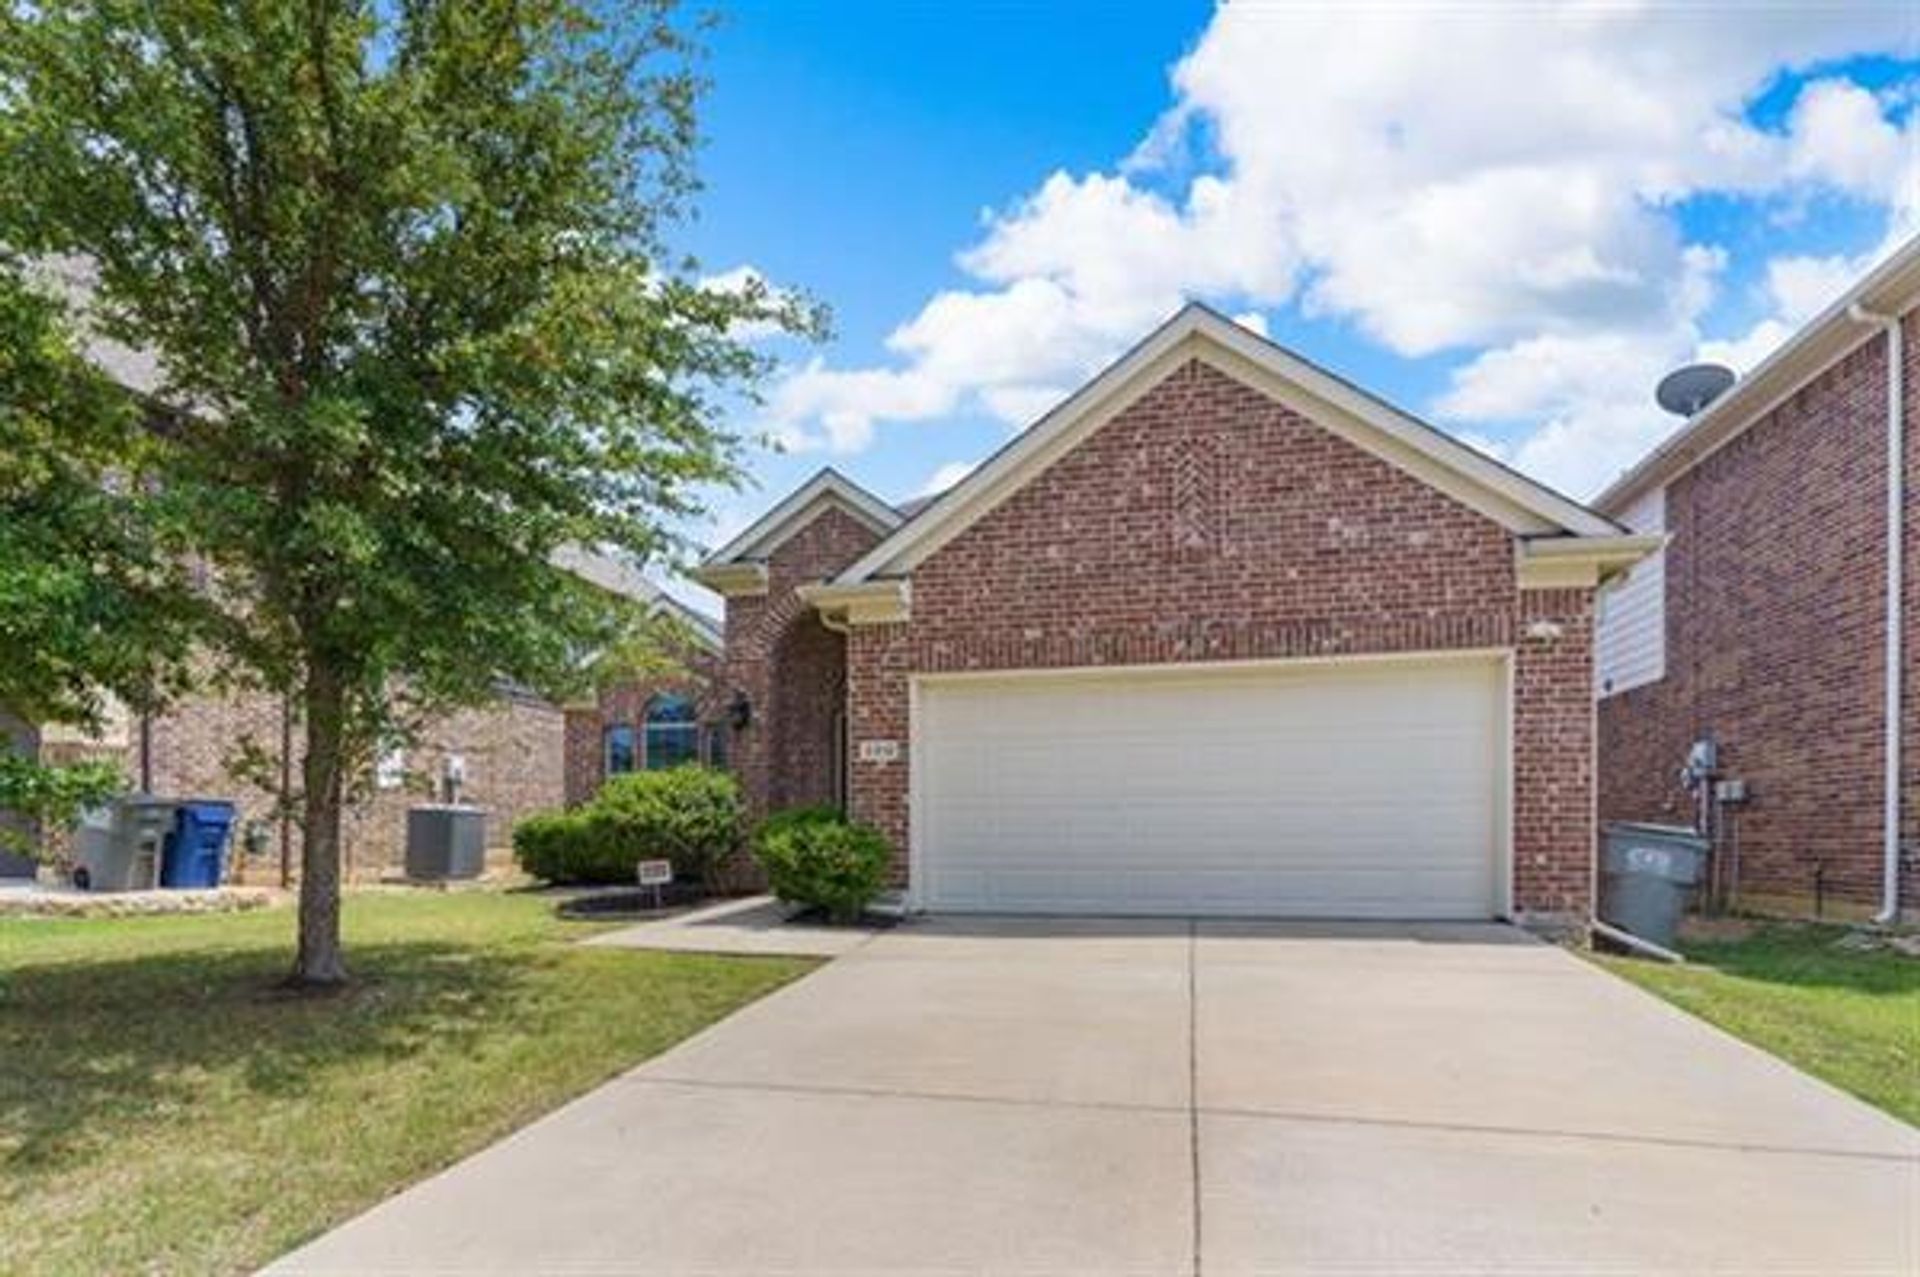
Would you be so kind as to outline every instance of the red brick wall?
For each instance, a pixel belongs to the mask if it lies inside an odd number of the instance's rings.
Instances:
[[[403,784],[389,789],[370,786],[353,797],[343,829],[343,858],[349,876],[374,879],[403,860],[406,808],[416,803],[435,800],[445,758],[460,754],[467,770],[462,799],[489,809],[488,842],[497,848],[507,846],[513,824],[531,812],[559,805],[563,799],[564,733],[562,711],[541,699],[505,694],[491,706],[457,712],[429,725],[416,745],[405,751]],[[239,810],[229,855],[229,876],[239,881],[270,882],[278,879],[281,825],[273,813],[274,793],[242,778],[233,765],[243,744],[262,752],[277,775],[282,721],[279,698],[260,693],[239,691],[223,694],[208,692],[188,697],[151,722],[152,789],[162,796],[219,798],[235,802]],[[265,855],[249,860],[242,853],[241,835],[248,821],[264,821],[270,834]],[[297,824],[291,827],[290,858],[297,874],[301,844]],[[138,782],[138,746],[137,739],[127,752],[126,771]],[[299,737],[296,723],[293,781],[297,786]]]
[[[845,639],[827,630],[794,590],[839,572],[880,539],[868,526],[834,506],[827,506],[774,550],[768,561],[768,589],[764,595],[729,597],[726,606],[726,687],[745,692],[753,708],[752,726],[735,737],[734,765],[752,811],[757,814],[790,806],[836,801],[832,762],[837,718],[845,701],[840,691],[846,666]]]
[[[704,735],[710,730],[726,731],[732,744],[732,729],[725,723],[724,700],[719,684],[720,660],[703,649],[682,654],[683,671],[621,683],[601,690],[592,706],[569,706],[566,712],[565,743],[565,802],[573,806],[591,799],[605,779],[604,731],[615,724],[634,727],[636,765],[643,763],[644,720],[647,703],[657,694],[672,693],[686,696],[694,702]]]
[[[1588,908],[1593,883],[1595,730],[1593,698],[1593,590],[1522,590],[1513,664],[1513,894],[1519,908],[1546,913],[1578,913]]]
[[[853,764],[853,814],[885,830],[896,846],[896,877],[906,875],[908,678],[919,672],[1516,647],[1516,741],[1529,755],[1516,776],[1516,902],[1523,911],[1582,911],[1591,870],[1592,739],[1590,591],[1517,592],[1512,539],[1504,529],[1208,365],[1191,361],[914,570],[911,621],[854,630],[849,651],[851,736],[901,741],[898,762]],[[1554,620],[1558,637],[1519,638],[1517,620]]]
[[[1737,836],[1743,892],[1803,897],[1812,891],[1815,866],[1824,864],[1828,894],[1863,904],[1879,899],[1881,869],[1884,631],[1885,342],[1876,336],[1667,487],[1666,661],[1664,678],[1600,703],[1601,817],[1691,823],[1694,808],[1676,778],[1690,741],[1710,731],[1719,742],[1722,773],[1747,780],[1752,795],[1720,837]],[[1920,497],[1920,448],[1910,404],[1907,419],[1909,477],[1905,808],[1909,836],[1917,831],[1915,748],[1920,711],[1912,690],[1914,644],[1920,640],[1920,590],[1912,580]],[[1909,384],[1920,377],[1920,330],[1909,320]]]

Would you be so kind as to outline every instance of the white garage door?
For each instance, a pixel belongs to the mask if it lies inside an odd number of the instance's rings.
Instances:
[[[1086,674],[929,678],[918,683],[914,821],[920,902],[933,910],[1479,919],[1496,914],[1505,746],[1502,672],[1495,660],[1437,659]]]

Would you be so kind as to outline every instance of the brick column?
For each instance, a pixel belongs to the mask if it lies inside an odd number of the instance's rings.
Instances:
[[[855,626],[848,636],[847,661],[850,814],[854,820],[874,826],[887,837],[893,848],[892,884],[897,888],[908,885],[909,849],[908,804],[910,756],[909,735],[909,647],[906,624]],[[900,745],[897,759],[890,761],[861,761],[859,745],[864,740],[892,740]]]
[[[729,742],[729,766],[738,779],[750,818],[765,816],[770,806],[771,774],[772,644],[766,596],[731,597],[726,601],[725,648],[718,698],[722,706],[730,704],[736,691],[745,695],[751,707],[751,722],[742,730],[732,732]]]
[[[1522,916],[1583,918],[1592,908],[1595,837],[1595,748],[1593,674],[1593,591],[1586,589],[1520,590],[1514,663],[1513,758],[1513,907]]]

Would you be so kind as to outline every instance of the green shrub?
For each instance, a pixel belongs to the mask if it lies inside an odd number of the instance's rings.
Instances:
[[[712,886],[720,863],[739,846],[743,832],[744,814],[738,784],[730,774],[691,764],[665,770],[633,773],[611,778],[589,808],[613,820],[650,855],[671,858],[677,878]]]
[[[512,840],[516,861],[527,874],[552,883],[571,884],[633,882],[638,855],[621,837],[614,823],[583,809],[539,813],[521,820],[514,828]]]
[[[667,770],[626,774],[610,779],[591,802],[570,811],[541,813],[519,822],[512,838],[517,862],[530,875],[555,883],[633,883],[639,860],[663,857],[672,861],[676,879],[711,887],[720,862],[738,846],[743,819],[737,782],[729,775],[692,765]]]
[[[755,832],[753,850],[776,896],[792,903],[823,908],[835,922],[853,922],[885,885],[891,850],[878,830],[848,821],[833,808],[812,807],[789,810],[766,819]]]
[[[532,876],[551,881],[565,880],[563,867],[567,862],[571,846],[580,836],[582,818],[577,811],[543,811],[523,818],[513,827],[511,838],[515,859],[522,870]]]

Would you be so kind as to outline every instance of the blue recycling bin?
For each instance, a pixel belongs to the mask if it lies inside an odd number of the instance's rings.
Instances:
[[[178,889],[213,888],[220,886],[223,876],[225,854],[235,814],[234,805],[230,802],[192,799],[179,802],[173,828],[164,841],[160,879],[161,887]]]

